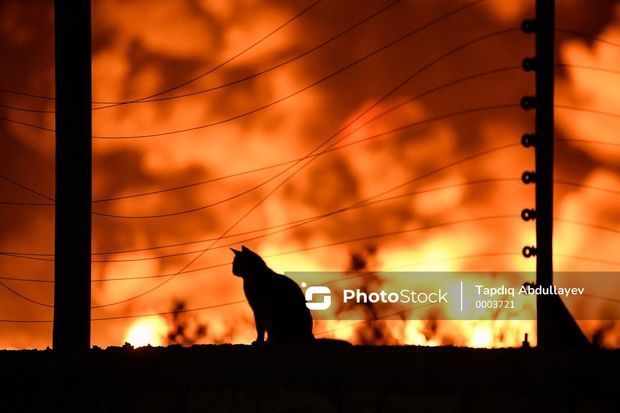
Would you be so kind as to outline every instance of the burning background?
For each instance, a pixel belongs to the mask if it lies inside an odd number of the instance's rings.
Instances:
[[[520,256],[521,246],[534,244],[534,226],[517,217],[522,208],[534,206],[533,188],[520,183],[521,172],[533,168],[533,152],[518,145],[522,134],[533,130],[533,114],[517,107],[521,97],[534,92],[533,75],[520,70],[521,58],[533,55],[533,39],[518,30],[522,20],[533,16],[532,0],[352,1],[163,0],[147,1],[93,0],[93,12],[94,182],[93,251],[93,345],[118,345],[127,340],[137,344],[188,341],[170,336],[179,326],[179,313],[192,308],[193,337],[199,342],[250,342],[254,334],[250,311],[243,298],[240,280],[231,275],[229,245],[245,244],[262,254],[274,271],[351,270],[532,271],[535,263]],[[12,320],[51,321],[53,298],[54,134],[25,124],[53,129],[53,1],[1,0],[0,5],[1,36],[0,149],[0,251],[0,348],[42,348],[51,344],[51,323],[6,322]],[[559,0],[557,23],[557,131],[555,269],[567,271],[616,271],[620,265],[616,260],[620,198],[619,146],[614,133],[620,112],[620,4],[607,0]],[[314,331],[360,343],[492,346],[519,345],[525,332],[535,335],[533,321],[448,322],[428,313],[429,321],[319,322]],[[619,346],[619,325],[594,321],[581,324],[587,334],[607,346]],[[603,310],[618,303],[593,299],[591,305]],[[315,156],[294,164],[332,136]],[[369,318],[379,318],[390,309],[375,309]],[[140,318],[126,316],[164,312],[171,314]]]

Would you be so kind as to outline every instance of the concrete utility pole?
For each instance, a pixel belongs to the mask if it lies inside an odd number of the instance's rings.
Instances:
[[[91,207],[92,131],[91,108],[91,8],[90,1],[55,0],[55,79],[56,101],[56,174],[55,219],[55,272],[53,346],[56,351],[84,351],[90,349],[91,263]]]

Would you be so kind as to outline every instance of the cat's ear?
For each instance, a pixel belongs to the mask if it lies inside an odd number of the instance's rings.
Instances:
[[[235,248],[230,248],[230,249],[235,255],[236,256],[240,255],[243,252],[241,251],[233,249]]]

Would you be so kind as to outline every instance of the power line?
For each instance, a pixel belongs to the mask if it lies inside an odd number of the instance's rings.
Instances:
[[[520,181],[518,178],[499,178],[497,179],[488,179],[461,183],[420,191],[403,194],[366,203],[355,208],[364,207],[400,198],[464,186],[492,182]],[[202,250],[195,250],[186,252],[167,254],[143,258],[110,260],[94,260],[91,262],[133,262],[168,258],[193,254]],[[248,232],[257,232],[295,224],[299,224],[303,225],[333,215],[330,213],[306,218],[255,230]],[[560,218],[554,218],[555,221],[573,224],[614,233],[620,233],[620,230],[611,227],[568,219]],[[286,228],[270,233],[224,245],[212,248],[212,250],[224,248],[266,237],[274,234],[284,232],[300,225]],[[37,255],[50,256],[53,254],[31,253],[0,252],[0,255],[6,255],[15,256],[28,259],[38,259],[29,256]],[[53,282],[49,280],[28,280],[35,282]],[[7,280],[23,280],[18,278],[0,278]],[[52,259],[44,261],[54,261]],[[354,209],[350,207],[348,210]]]
[[[219,238],[218,239],[218,240],[222,238],[221,237]]]
[[[236,173],[180,186],[140,193],[94,200],[93,203],[105,202],[168,192],[179,190],[252,173],[270,169],[280,166],[284,166],[295,162],[302,158],[295,159],[286,161]],[[556,138],[555,141],[561,143],[571,142],[615,146],[620,146],[620,143],[586,139],[568,139]],[[374,135],[369,137],[360,139],[328,149],[312,156],[318,156],[373,139],[382,135]],[[599,187],[571,182],[555,180],[558,184],[577,186],[584,188],[619,194],[620,192],[609,188]],[[0,205],[31,206],[54,206],[54,202],[46,203],[22,202],[12,201],[0,201]],[[354,132],[386,113],[386,111],[353,129],[351,133],[345,135],[349,136]],[[35,190],[13,180],[11,182],[31,192]],[[140,251],[141,249],[129,250],[112,251],[108,254]],[[387,110],[390,111],[410,101],[410,99]],[[169,246],[178,246],[179,244],[163,245],[157,248],[165,248]],[[191,243],[205,242],[209,240],[203,240],[201,241],[192,241]],[[46,195],[33,192],[40,196],[47,197]],[[94,255],[109,253],[102,252],[100,253],[94,253]],[[6,178],[1,175],[0,178]]]
[[[92,282],[110,282],[132,280],[149,279],[154,278],[167,277],[174,274],[160,274],[162,275],[148,276],[129,276],[118,278],[97,279],[93,279]],[[47,280],[35,278],[28,278],[12,276],[0,276],[0,280],[37,283],[49,283],[53,284],[55,280]],[[184,272],[184,274],[191,272],[207,271],[208,270],[221,267],[230,266],[233,262],[225,262],[227,263],[218,264]],[[474,257],[475,256],[464,256],[460,257],[453,257],[448,259],[427,261],[408,265],[410,266],[415,265],[421,265],[430,263]],[[520,254],[510,253],[509,255],[523,256]],[[272,256],[266,256],[263,258],[269,258]]]
[[[465,259],[470,259],[500,256],[509,256],[522,257],[522,254],[514,253],[501,253],[471,254],[431,260],[423,261],[390,267],[388,270],[392,270],[435,263],[439,263]],[[554,254],[554,257],[608,265],[620,266],[620,261],[605,260],[574,255],[560,254]],[[94,279],[91,282],[107,282],[167,277],[174,274],[162,274],[154,276],[130,276],[122,278]],[[48,280],[32,278],[27,278],[12,276],[0,276],[0,280],[37,283],[48,283],[53,284],[54,280]],[[196,272],[200,272],[222,267],[231,266],[232,262],[223,263],[186,271],[184,274]],[[270,255],[263,258],[268,258],[273,257]]]
[[[466,186],[483,184],[487,183],[508,182],[512,181],[521,182],[521,178],[487,178],[447,185],[393,196],[377,200],[365,202],[350,208],[343,208],[333,211],[284,223],[235,234],[231,234],[226,238],[236,237],[243,235],[265,231],[273,229],[295,225],[294,227],[290,227],[279,231],[261,235],[257,237],[243,240],[213,248],[212,249],[219,249],[242,243],[251,241],[295,228],[299,226],[294,224],[300,224],[304,225],[343,212],[358,208],[366,207],[407,197]],[[150,257],[130,259],[102,260],[93,260],[90,262],[124,262],[145,261],[182,256],[196,253],[202,250],[197,250],[171,254],[167,254]],[[4,251],[0,251],[0,255],[9,255],[27,259],[31,256],[36,256],[50,257],[54,254],[48,253],[14,252]],[[107,253],[100,253],[97,255],[108,255],[113,254],[111,251]],[[41,259],[39,260],[50,261],[54,259]],[[205,240],[199,242],[213,241],[213,239]]]
[[[557,183],[561,185],[572,186],[587,189],[600,191],[618,195],[620,195],[620,190],[616,190],[608,188],[601,187],[589,185],[560,180],[554,180],[555,183]]]
[[[163,312],[120,316],[98,317],[91,318],[91,321],[108,321],[124,319],[129,319],[145,317],[159,316],[172,315],[180,312],[183,313],[201,311],[235,305],[245,303],[245,300],[241,300],[237,301],[206,306],[197,308],[176,310]],[[0,319],[0,322],[9,323],[52,323],[54,320],[12,320]]]
[[[381,101],[385,100],[395,92],[406,84],[411,80],[424,71],[438,62],[455,53],[471,45],[481,41],[502,34],[504,34],[518,29],[508,29],[482,36],[461,45],[446,52],[430,62],[411,75],[398,85],[385,96],[383,97]],[[266,184],[276,178],[283,173],[294,167],[301,160],[297,160],[296,162],[285,170],[273,176],[250,190],[254,190]],[[326,142],[325,142],[317,148],[304,158],[311,158],[310,163],[312,160],[312,154],[319,148],[323,146]],[[345,129],[353,123],[350,123],[340,130],[336,135],[340,134]],[[367,113],[370,109],[369,109],[355,119],[355,121]],[[379,103],[375,103],[371,108],[373,108]],[[335,143],[337,144],[345,138],[343,138]],[[328,141],[335,137],[333,135]]]
[[[290,94],[264,105],[228,118],[192,127],[169,131],[149,134],[109,136],[92,136],[93,139],[111,140],[140,139],[167,136],[200,130],[230,122],[246,117],[267,109],[293,97],[341,73],[401,41],[417,33],[436,22],[456,12],[452,12],[420,27],[360,58],[342,67],[336,71]],[[445,56],[441,56],[439,60],[464,48],[487,39],[509,33],[519,31],[520,29],[513,28],[498,31],[482,36],[464,44],[448,52]],[[48,128],[33,124],[0,117],[0,120],[19,124],[25,126],[47,131],[54,132],[54,129]],[[470,6],[466,5],[456,10],[460,10]]]
[[[34,283],[38,283],[53,284],[55,280],[49,280],[34,278],[29,278],[17,277],[10,275],[2,275],[1,277],[0,275],[0,280],[7,281],[27,282]]]
[[[405,186],[428,177],[452,167],[463,164],[480,157],[510,148],[519,146],[519,143],[513,143],[484,150],[467,156],[443,165],[439,167],[426,172],[416,177],[387,190],[373,197],[358,201],[354,204],[347,207],[341,208],[313,217],[301,219],[282,224],[262,228],[228,235],[218,239],[230,238],[277,228],[293,224],[306,223],[310,222],[309,220],[333,215],[347,210],[353,208],[361,207],[372,200]],[[212,241],[219,238],[217,238],[195,241],[159,246],[138,249],[134,250],[99,252],[92,255],[107,255],[126,252],[133,252],[165,248]],[[37,253],[33,254],[27,253],[14,253],[12,254],[29,255],[53,256],[53,254]],[[496,178],[499,179],[514,179],[512,178]]]
[[[578,221],[569,219],[561,218],[554,218],[554,221],[576,225],[609,232],[616,233],[616,234],[620,233],[620,230],[610,227],[602,225],[595,224]]]
[[[13,294],[22,299],[33,304],[34,304],[45,307],[52,308],[55,306],[35,300],[26,296],[11,288],[4,283],[0,281],[0,286],[1,286],[12,293]]]
[[[4,121],[4,122],[16,124],[36,129],[54,133],[56,129],[46,127],[31,123],[27,122],[20,121],[4,117],[0,117],[0,121]]]
[[[0,252],[0,256],[5,256],[22,259],[29,260],[41,261],[50,262],[54,262],[54,258],[47,258],[40,256],[31,256],[36,254],[21,254],[9,252]]]
[[[26,252],[6,251],[0,251],[0,256],[1,254],[10,255],[33,256],[41,256],[50,257],[55,255],[52,253],[45,253],[35,252],[37,253],[30,252]]]
[[[194,78],[184,82],[179,86],[170,88],[152,95],[128,101],[94,101],[93,104],[100,104],[121,105],[134,103],[138,103],[144,100],[162,95],[192,82],[209,74],[242,55],[268,38],[304,14],[319,3],[321,0],[311,4],[290,19],[256,42],[232,57],[206,72]],[[585,33],[569,29],[556,28],[556,32],[578,36],[616,47],[620,47],[617,43]],[[0,88],[0,92],[54,101],[56,97],[36,94],[20,91],[4,88]],[[319,46],[315,46],[317,49],[345,34],[341,32]],[[466,7],[470,7],[485,0],[479,0],[466,5]],[[353,29],[353,26],[345,30],[349,31]],[[308,54],[315,50],[305,52],[303,53]],[[304,56],[299,55],[295,58],[300,58]],[[390,8],[393,4],[386,6]],[[275,69],[270,67],[269,71]],[[236,82],[242,81],[248,79],[243,79]],[[597,68],[592,70],[602,70]],[[455,12],[461,11],[457,9]]]
[[[584,292],[583,296],[596,299],[607,301],[620,304],[620,299],[616,299],[616,298],[602,296],[585,293]]]
[[[616,74],[620,74],[620,71],[596,67],[579,65],[573,64],[558,64],[555,66],[571,67],[580,69],[607,72]],[[202,90],[203,91],[192,92],[188,94],[175,96],[171,98],[176,98],[194,95],[196,94],[208,92],[214,90],[237,83],[241,81],[250,79],[258,74],[255,74],[242,79],[208,89]],[[267,70],[268,71],[273,70],[274,67]],[[521,68],[520,66],[516,66],[515,68]],[[266,72],[261,72],[259,74],[262,74]],[[170,99],[168,98],[161,98],[164,99]],[[490,72],[493,73],[494,71]]]
[[[44,198],[50,201],[54,201],[54,199],[40,192],[33,189],[3,175],[0,175],[0,179],[2,179],[6,181],[27,191]]]
[[[616,146],[620,146],[620,143],[611,142],[607,141],[603,141],[586,139],[569,139],[557,138],[553,141],[562,143],[567,142],[574,142],[581,143],[594,144],[603,145]]]
[[[119,276],[106,278],[96,279],[90,280],[93,282],[103,282],[120,281],[135,280],[150,279],[165,278],[174,276],[177,273],[173,272],[174,273],[167,273],[154,275],[136,276]],[[178,274],[187,274],[200,272],[209,270],[219,268],[230,266],[233,262],[225,262],[223,263],[215,264],[195,269],[186,269]],[[265,256],[264,258],[269,258],[269,256]]]
[[[225,231],[206,248],[199,253],[178,271],[173,275],[157,285],[137,295],[115,303],[111,304],[112,305],[123,303],[142,297],[162,287],[188,268],[216,243],[223,237],[229,233],[233,228],[257,208],[277,190],[303,168],[313,161],[310,159],[307,163],[299,168],[273,188],[270,192],[247,211]],[[459,47],[442,55],[423,67],[417,72],[399,83],[380,99],[363,112],[353,119],[342,128],[310,152],[307,156],[311,155],[333,139],[350,126],[383,101],[390,97],[393,93],[402,87],[418,74],[450,54],[459,49]],[[375,196],[379,197],[391,191],[407,185],[409,183],[405,183]],[[286,172],[298,164],[296,163],[285,169],[275,176],[277,176]],[[333,146],[340,142],[344,137],[332,144]],[[511,144],[506,147],[517,145]]]
[[[349,276],[320,283],[323,285],[345,282],[355,279],[364,278],[374,273],[384,274],[384,273],[398,269],[423,265],[431,263],[440,263],[463,259],[475,258],[479,259],[482,258],[486,258],[506,256],[515,256],[522,257],[522,254],[514,253],[483,253],[464,255],[440,259],[430,260],[407,264],[394,266],[372,270],[352,271],[343,271],[347,274],[352,273],[359,275]]]
[[[245,299],[236,301],[194,308],[162,312],[139,314],[119,316],[101,317],[97,317],[91,318],[91,321],[108,321],[137,318],[159,316],[170,315],[181,312],[183,313],[201,311],[246,303]],[[54,320],[24,320],[0,319],[0,322],[5,323],[52,323]],[[584,294],[585,297],[600,299],[613,302],[620,302],[620,300],[610,297],[601,296],[590,294]],[[382,318],[387,318],[392,317],[407,311],[412,311],[416,309],[407,309],[396,313],[384,316]],[[333,330],[316,333],[314,335],[322,335]],[[367,322],[373,320],[364,320],[359,323]],[[346,326],[347,328],[351,326]]]
[[[570,106],[568,105],[556,104],[555,107],[561,109],[575,111],[590,113],[599,115],[612,117],[616,118],[620,118],[620,114],[616,113],[608,112],[595,109],[578,107]]]
[[[513,215],[496,215],[459,220],[420,227],[370,235],[342,241],[334,242],[317,246],[308,247],[289,252],[280,253],[271,255],[271,257],[309,251],[319,249],[356,242],[405,234],[408,233],[454,225],[491,220],[505,219],[510,218],[518,218]],[[171,277],[167,279],[163,282],[137,295],[118,301],[100,305],[93,306],[90,308],[102,308],[121,304],[142,297],[159,288],[175,277],[180,274],[180,270]],[[182,268],[181,272],[190,266],[187,265]],[[196,262],[193,259],[191,263]],[[205,252],[206,250],[201,251]]]
[[[620,44],[595,36],[585,33],[570,29],[562,28],[556,28],[555,32],[577,36],[589,39],[589,40],[604,44],[618,48],[620,48]]]
[[[181,88],[202,78],[212,73],[241,56],[260,44],[294,21],[298,19],[322,2],[322,0],[317,0],[303,8],[303,9],[260,39],[231,57],[205,72],[190,79],[151,95],[140,98],[122,102],[92,102],[96,103],[111,104],[107,107],[111,107],[141,102],[147,99],[154,98]]]
[[[335,212],[306,218],[270,227],[273,228],[291,225],[285,228],[265,234],[259,235],[248,239],[236,241],[231,243],[211,248],[213,250],[225,248],[245,243],[287,231],[305,224],[312,223],[324,218],[343,211],[339,211]],[[393,200],[399,198],[415,195],[467,185],[477,184],[490,182],[513,181],[519,181],[519,178],[510,178],[506,179],[492,179],[469,182],[442,187],[429,190],[404,194],[359,205],[352,208],[347,208],[343,210],[346,211],[373,205],[379,203]],[[134,262],[162,259],[194,254],[203,250],[188,251],[141,258],[105,260],[92,260],[91,262],[97,263]],[[554,221],[566,223],[614,233],[620,233],[620,230],[611,227],[579,221],[562,218],[554,218]],[[7,252],[0,252],[0,255],[4,255],[33,260],[48,261],[55,261],[50,259],[30,256],[38,254],[22,254]]]
[[[53,206],[56,204],[54,203],[42,203],[28,202],[8,201],[0,201],[0,205],[15,206],[44,206],[48,207]]]
[[[499,252],[497,253],[473,254],[461,255],[447,258],[435,259],[412,263],[389,267],[385,270],[392,270],[424,265],[447,262],[456,260],[484,258],[506,256],[523,257],[522,253],[507,252]],[[558,254],[552,255],[557,258],[566,258],[579,261],[596,263],[600,264],[611,265],[620,267],[620,261],[605,260],[576,255]]]
[[[210,183],[270,169],[291,164],[304,158],[299,158],[290,160],[240,172],[215,178],[163,189],[127,195],[97,199],[92,203],[99,203],[151,195],[179,190]],[[445,83],[419,94],[396,105],[376,115],[344,135],[350,136],[360,129],[377,119],[378,119],[409,103],[445,88],[480,77],[512,70],[520,69],[520,66],[510,66],[481,72],[457,79],[451,82]],[[382,136],[384,134],[379,134],[334,147],[311,156],[318,156],[344,148]],[[18,202],[0,201],[0,204],[13,205],[23,205],[50,206],[54,203],[34,203]],[[12,182],[32,192],[33,190],[13,181]],[[441,118],[432,118],[424,121],[425,122],[439,120]],[[463,114],[463,112],[455,112],[446,116]],[[44,195],[40,195],[49,199],[53,201],[53,199]]]
[[[175,96],[152,99],[176,89],[177,87],[168,89],[153,95],[130,101],[116,102],[106,101],[92,102],[96,104],[108,104],[110,105],[93,109],[98,110],[123,105],[135,103],[143,103],[151,101],[169,100],[193,95],[219,89],[239,83],[267,73],[294,61],[300,59],[334,41],[396,5],[402,0],[397,0],[392,2],[335,35],[310,49],[269,68],[237,80],[216,86],[208,89]],[[195,78],[182,84],[183,86],[207,75],[245,52],[259,43],[296,18],[296,16],[282,26],[274,31],[264,38],[247,49],[225,62]],[[446,14],[441,16],[436,20],[429,23],[426,26],[433,24],[465,9],[475,5],[485,0],[477,0],[463,6]],[[319,2],[314,2],[309,8],[314,6]]]
[[[304,223],[310,222],[315,219],[333,215],[333,210],[332,212],[313,217],[306,218],[286,223],[231,235],[228,237],[234,237],[272,229],[293,224]],[[184,243],[167,245],[155,247],[142,248],[133,250],[101,252],[92,255],[103,255],[129,252],[133,252],[165,248],[187,244],[213,241],[213,239],[195,241]],[[108,260],[94,260],[94,262],[117,262],[149,260],[190,254],[200,251],[192,251],[181,253],[164,255],[153,257],[134,259]],[[612,190],[607,188],[597,187],[571,182],[556,180],[556,182],[560,184],[586,188],[617,194],[619,195],[620,191]],[[13,252],[0,252],[3,254],[17,256],[23,258],[28,258],[33,255],[46,256],[50,256],[53,254],[37,253]],[[589,224],[594,228],[605,229],[612,232],[617,230],[611,228]],[[453,185],[437,189],[446,189]],[[472,184],[478,183],[482,181],[473,181]],[[403,196],[403,195],[390,198],[388,200]],[[46,259],[40,259],[38,260],[51,261]],[[588,225],[585,223],[578,223],[582,225]],[[340,209],[335,212],[343,212]],[[367,200],[360,202],[367,203]],[[342,210],[349,210],[348,207]],[[379,202],[386,201],[381,199]],[[416,193],[404,194],[409,195]],[[265,237],[264,235],[257,238]],[[464,184],[456,184],[457,186]],[[361,204],[357,207],[364,205]]]
[[[575,260],[579,260],[589,262],[609,265],[620,266],[620,261],[617,261],[600,259],[584,257],[576,255],[566,254],[554,254],[554,257],[571,259]]]
[[[95,200],[94,203],[101,202],[105,202],[173,191],[187,188],[256,172],[275,168],[293,163],[303,158],[295,159],[240,172],[233,174],[207,180],[164,189],[141,193]],[[568,139],[556,138],[555,141],[561,143],[571,142],[593,144],[615,146],[620,146],[620,143],[587,139]],[[328,149],[312,156],[318,156],[363,142],[384,135],[380,134],[358,140]],[[8,201],[0,201],[0,205],[31,206],[53,206],[54,202],[48,203],[43,203]],[[620,192],[607,188],[597,187],[570,182],[562,181],[555,182],[565,185],[570,185],[617,194]],[[11,183],[37,195],[53,201],[53,198],[15,181],[1,175],[0,178],[7,180]],[[368,121],[345,136],[350,136],[351,134],[387,112],[384,112]],[[461,114],[461,111],[448,115],[449,116]],[[434,117],[424,122],[436,120]],[[134,252],[132,251],[120,251],[123,252]],[[391,111],[396,107],[389,109]],[[160,248],[165,248],[165,245]],[[396,105],[401,106],[402,104]]]
[[[583,70],[587,70],[600,72],[613,74],[616,75],[620,75],[620,71],[612,69],[598,67],[568,63],[560,63],[556,64],[556,66],[561,67],[567,67],[579,69]]]
[[[244,77],[238,79],[205,89],[172,96],[157,98],[160,94],[137,100],[126,102],[96,102],[99,103],[108,103],[111,105],[95,108],[92,110],[100,110],[115,107],[124,104],[157,102],[171,100],[201,94],[231,86],[263,75],[302,58],[325,46],[326,45],[335,41],[339,38],[351,31],[361,26],[401,2],[401,0],[397,0],[390,3],[359,21],[348,27],[344,30],[313,47],[295,56],[268,68]]]
[[[215,240],[211,237],[210,239],[206,239],[167,244],[156,246],[151,246],[132,249],[104,251],[99,251],[92,254],[94,255],[108,255],[148,251],[158,249],[163,249],[208,242]],[[607,188],[582,184],[567,181],[555,180],[555,183],[562,185],[572,186],[615,194],[620,194],[620,190],[615,190]],[[238,236],[245,235],[275,228],[286,224],[279,224],[274,226],[265,227],[253,230],[246,231],[228,235],[221,238],[233,238]],[[298,222],[302,220],[288,222],[288,224]]]
[[[93,136],[93,139],[113,140],[126,139],[137,139],[150,138],[173,135],[205,129],[240,119],[254,114],[267,109],[293,97],[304,92],[337,75],[389,48],[394,45],[419,32],[431,24],[426,24],[387,44],[360,58],[313,82],[294,92],[263,105],[248,111],[223,119],[191,127],[162,132],[146,134],[106,136],[106,135]],[[480,37],[473,42],[465,44],[461,48],[486,39],[508,33],[519,31],[519,29],[514,28],[499,31]]]
[[[93,104],[109,104],[115,106],[139,102],[143,100],[156,97],[165,94],[183,87],[200,79],[210,74],[236,59],[262,43],[266,40],[271,37],[294,21],[298,19],[308,12],[324,0],[316,0],[303,8],[289,19],[249,46],[205,72],[199,75],[151,95],[146,96],[128,101],[94,101]],[[23,92],[2,88],[0,88],[0,92],[54,101],[56,97],[50,96],[46,96]]]
[[[133,249],[102,252],[96,252],[92,255],[105,255],[125,253],[136,252],[167,248],[213,241],[213,239],[205,239],[203,240],[189,241],[179,243]],[[620,191],[602,187],[595,186],[560,180],[555,180],[556,183],[563,185],[572,186],[605,192],[615,194],[620,194]],[[229,235],[224,238],[230,238],[276,228],[305,221],[309,218],[307,218],[277,225]],[[28,255],[51,256],[54,254],[48,253],[14,252],[4,252],[4,254],[28,256]],[[607,142],[591,141],[584,140],[587,142],[592,143],[605,143]],[[573,141],[571,140],[561,140],[564,141]],[[169,256],[177,255],[176,253]],[[187,254],[188,253],[183,253],[180,255]],[[19,185],[23,187],[20,183]]]
[[[97,200],[92,202],[104,202],[143,196],[177,190],[200,185],[229,178],[269,169],[293,163],[303,158],[295,159],[265,166],[258,168],[199,182],[189,184],[160,190]],[[620,194],[620,191],[614,189],[582,184],[574,182],[555,180],[557,184],[573,186],[616,194]],[[601,145],[620,146],[620,143],[587,139],[564,139],[556,138],[555,141],[560,143],[571,142],[583,143]],[[338,146],[329,149],[312,156],[317,156],[344,148],[382,136],[387,132],[364,138]],[[134,252],[156,248],[164,248],[178,246],[186,244],[186,243],[165,245],[157,247],[149,247],[144,249],[124,250],[94,253],[93,255],[98,255],[115,254],[129,252]],[[0,201],[0,205],[31,206],[54,206],[53,202],[46,203],[7,201]],[[44,194],[38,192],[33,189],[8,178],[4,176],[0,176],[0,178],[5,179],[15,185],[46,198],[53,199]],[[187,243],[198,243],[210,240],[202,240],[198,241],[191,241]],[[436,120],[436,118],[423,121],[425,122]],[[355,128],[354,131],[358,130],[360,128]],[[460,111],[455,114],[461,114]]]
[[[139,197],[158,194],[180,190],[223,180],[275,168],[293,163],[301,158],[298,158],[287,161],[281,162],[239,172],[232,174],[219,177],[168,188],[133,194],[97,199],[92,203],[99,203]],[[432,91],[428,91],[395,106],[370,119],[346,134],[348,136],[380,117],[404,105],[429,94]],[[433,89],[432,92],[443,88],[447,86],[451,86],[464,80],[468,80],[477,77],[508,70],[520,69],[520,66],[511,66],[505,68],[497,69],[462,78],[457,80]],[[555,139],[556,142],[579,142],[591,144],[620,146],[620,143],[617,143],[587,139]],[[318,156],[357,144],[381,136],[374,135],[369,138],[364,138],[323,151],[313,156]],[[460,111],[447,116],[463,114]],[[44,204],[48,206],[54,204]],[[436,120],[435,117],[430,120]]]
[[[481,77],[513,70],[520,70],[521,66],[508,66],[481,72],[457,79],[440,85],[417,95],[382,112],[355,128],[350,132],[346,134],[347,137],[377,119],[382,117],[405,105],[406,104],[431,94],[442,89],[450,87],[460,83]],[[224,176],[196,182],[168,188],[120,196],[96,199],[93,203],[99,203],[144,196],[185,189],[243,175],[287,165],[293,163],[300,158],[282,162],[240,172]],[[316,156],[342,148],[364,141],[367,139],[360,139],[360,140],[342,145],[329,150],[321,152]]]
[[[224,232],[206,248],[192,259],[171,277],[166,279],[157,285],[137,295],[115,303],[111,303],[108,305],[114,305],[123,303],[140,298],[162,287],[174,279],[181,273],[192,265],[207,251],[224,236],[228,234],[232,229],[250,214],[299,171],[311,163],[313,159],[309,159],[309,161],[279,183],[264,197],[248,210]],[[405,85],[411,80],[428,68],[450,55],[470,45],[485,39],[499,35],[495,32],[478,38],[465,43],[449,51],[444,53],[418,70],[417,72],[400,82],[380,99],[334,134],[308,153],[307,158],[325,145],[383,101],[387,99],[394,93]],[[300,161],[299,161],[274,176],[274,178],[286,172],[296,166]],[[502,31],[505,33],[516,30],[515,28]],[[342,138],[331,145],[333,146],[340,142]]]
[[[352,206],[339,209],[318,215],[313,216],[284,223],[251,231],[255,233],[261,231],[284,227],[283,229],[227,244],[211,248],[211,250],[220,249],[252,241],[290,230],[309,223],[313,223],[321,219],[358,208],[362,208],[380,203],[387,202],[406,197],[429,193],[432,192],[466,186],[493,182],[520,181],[520,178],[495,178],[493,179],[484,179],[459,183],[431,189],[407,193],[372,201],[365,201]],[[158,256],[134,259],[100,260],[94,260],[91,262],[129,262],[149,260],[174,257],[197,253],[203,250],[196,250],[179,253],[167,254]]]
[[[131,103],[141,103],[150,101],[163,100],[188,96],[195,94],[217,89],[247,80],[275,69],[300,58],[322,47],[363,24],[397,4],[401,0],[397,0],[380,9],[362,20],[349,27],[335,36],[299,55],[284,62],[265,70],[238,80],[202,91],[189,93],[190,94],[180,95],[151,100],[146,99],[166,93],[175,89],[172,88],[154,95],[136,100],[123,102],[106,102],[112,105],[93,109],[95,110],[108,108]],[[468,4],[443,16],[436,20],[426,25],[427,26],[474,5],[484,0],[479,0]],[[186,82],[182,85],[189,83],[211,72],[211,70],[198,77]],[[36,125],[14,121],[27,126],[40,128]],[[425,27],[425,26],[404,36],[407,37]],[[212,70],[212,71],[220,67],[228,61]],[[13,109],[20,110],[20,108],[11,107]],[[392,44],[385,46],[389,48]],[[10,118],[5,120],[11,122]],[[315,2],[311,7],[319,2]],[[46,128],[42,128],[44,130],[50,130]],[[235,58],[233,56],[229,61]]]
[[[172,135],[187,132],[203,129],[222,124],[248,116],[268,108],[295,96],[337,75],[362,62],[418,33],[430,26],[442,20],[483,0],[478,1],[462,6],[451,12],[443,15],[413,30],[361,57],[329,74],[292,93],[267,104],[231,117],[217,121],[192,127],[170,131],[148,134],[120,136],[93,136],[94,139],[138,139]],[[504,29],[478,38],[471,42],[466,43],[454,50],[454,52],[477,42],[493,37],[512,32],[520,31],[518,29]]]
[[[201,311],[217,308],[225,307],[239,304],[246,303],[245,299],[241,300],[219,304],[206,306],[197,308],[185,309],[163,312],[122,316],[100,317],[92,319],[92,321],[106,321],[133,318],[156,316],[170,315],[181,312],[183,313]]]
[[[46,100],[55,100],[55,97],[42,95],[34,94],[31,93],[4,88],[0,88],[0,92],[4,93],[17,95],[35,98]]]
[[[94,101],[93,104],[104,104],[109,106],[95,108],[92,110],[99,110],[129,104],[150,102],[180,98],[197,94],[204,93],[242,82],[269,72],[301,58],[328,44],[395,5],[399,0],[391,3],[357,23],[314,47],[298,55],[272,67],[248,76],[204,90],[158,99],[154,98],[178,89],[211,73],[237,58],[264,41],[318,4],[322,0],[318,0],[307,7],[265,36],[245,49],[206,72],[180,84],[148,96],[127,101]],[[617,43],[581,32],[569,29],[556,28],[557,32],[583,37],[591,40],[616,47],[620,47]],[[35,94],[3,88],[0,88],[0,92],[54,101],[56,97]],[[560,64],[556,65],[607,72],[618,74],[615,70],[569,64]],[[54,110],[40,110],[16,107],[7,105],[0,105],[8,109],[39,113],[54,113]],[[1,117],[0,120],[16,123],[44,130],[50,131],[50,129]],[[480,0],[467,4],[462,8],[467,8],[485,0]],[[459,9],[450,14],[462,11]]]
[[[456,256],[452,257],[421,261],[413,263],[404,264],[400,264],[396,266],[392,266],[385,269],[382,271],[388,271],[430,264],[441,263],[459,260],[468,259],[473,259],[498,257],[513,256],[518,257],[522,257],[522,254],[518,253],[510,252],[496,252],[494,253],[470,254]]]
[[[181,215],[200,211],[236,199],[261,187],[270,182],[274,178],[270,178],[239,193],[230,196],[221,200],[205,205],[185,210],[167,213],[147,215],[123,215],[98,212],[93,212],[93,215],[111,218],[124,219],[143,219],[162,218]],[[380,137],[396,132],[402,131],[411,127],[417,126],[431,122],[433,122],[460,115],[463,115],[492,110],[507,109],[518,107],[518,104],[501,104],[459,111],[411,123],[362,139],[364,141]],[[310,156],[299,158],[292,162],[296,162],[306,159],[313,159],[326,153],[336,150],[334,147]]]
[[[31,113],[53,114],[55,113],[55,110],[50,110],[36,109],[26,108],[9,105],[4,104],[0,104],[0,108],[16,111]]]
[[[312,246],[290,251],[273,254],[265,257],[273,257],[293,254],[341,245],[368,240],[395,236],[415,232],[463,224],[476,223],[493,220],[514,219],[519,217],[515,215],[496,215],[494,216],[486,216],[457,220],[412,228],[369,235],[354,238],[345,240],[337,241],[325,244]],[[7,287],[3,284],[8,290],[30,302],[47,307],[53,307],[53,305],[37,302],[22,295],[14,290]],[[90,307],[94,309],[107,307],[119,304],[129,300],[123,300],[117,302],[99,305],[93,305]]]
[[[362,24],[382,13],[402,0],[397,0],[369,16],[346,29],[335,36],[308,50],[294,57],[269,68],[239,79],[202,90],[179,95],[154,99],[148,98],[143,98],[131,101],[117,102],[92,102],[95,103],[109,103],[109,105],[95,108],[93,110],[99,110],[116,107],[129,104],[140,103],[158,102],[192,96],[217,90],[243,82],[267,73],[301,58],[315,51]],[[620,75],[620,71],[612,69],[568,63],[557,63],[556,67],[567,67],[613,74]],[[26,108],[0,104],[0,107],[11,110],[33,113],[44,113],[53,114],[56,110],[45,110]],[[521,66],[515,66],[514,69],[521,69]]]

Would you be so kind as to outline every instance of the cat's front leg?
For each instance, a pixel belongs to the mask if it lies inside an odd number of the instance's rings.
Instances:
[[[252,345],[257,346],[261,346],[264,344],[265,328],[264,324],[261,318],[258,314],[255,313],[255,323],[257,334],[257,338],[252,344]]]

